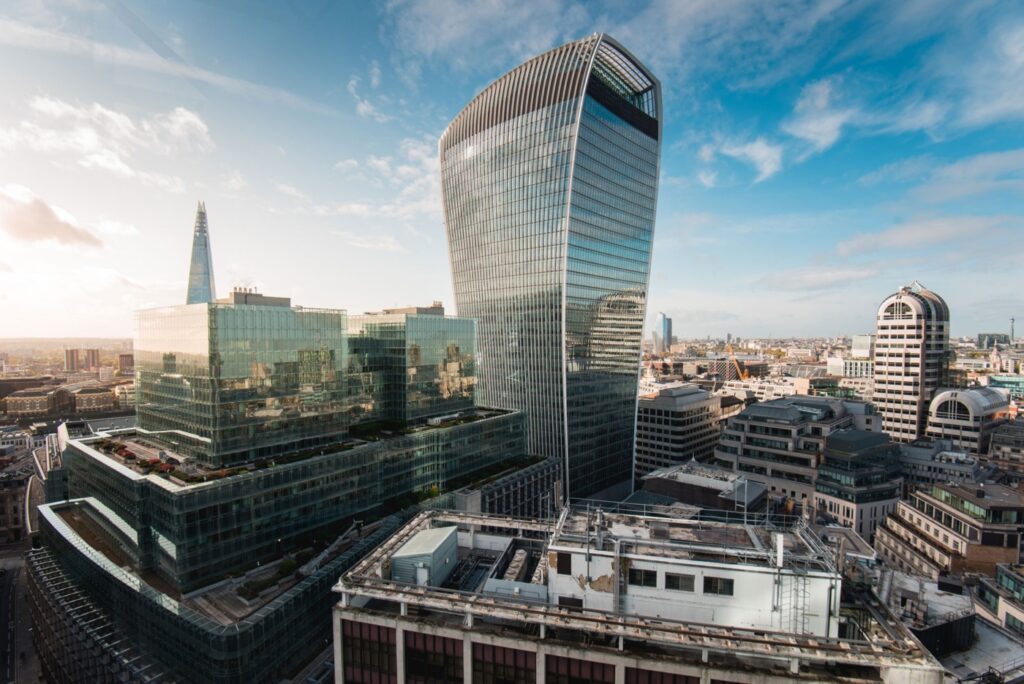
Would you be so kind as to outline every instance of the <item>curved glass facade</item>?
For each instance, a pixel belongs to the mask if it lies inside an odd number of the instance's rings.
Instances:
[[[476,318],[479,361],[477,394],[480,404],[523,411],[528,415],[531,452],[564,460],[567,468],[567,496],[580,497],[631,478],[637,383],[655,213],[660,146],[660,84],[646,69],[608,36],[597,35],[562,46],[529,61],[492,83],[460,113],[442,136],[440,147],[443,198],[454,288],[459,315]]]

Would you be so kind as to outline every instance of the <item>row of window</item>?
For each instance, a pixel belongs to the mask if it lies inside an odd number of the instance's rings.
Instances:
[[[703,579],[703,594],[730,596],[734,595],[734,579],[706,576]],[[665,572],[665,590],[689,592],[695,592],[695,575],[672,573]],[[630,568],[628,572],[628,583],[633,586],[652,587],[658,587],[658,570]]]

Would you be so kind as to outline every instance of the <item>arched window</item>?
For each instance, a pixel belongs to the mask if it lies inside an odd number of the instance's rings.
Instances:
[[[912,318],[913,314],[912,308],[908,305],[902,302],[894,302],[887,307],[883,313],[883,318],[887,320],[903,320]]]
[[[969,409],[962,403],[953,399],[942,402],[937,408],[936,413],[936,417],[942,419],[954,419],[967,421],[971,418]]]

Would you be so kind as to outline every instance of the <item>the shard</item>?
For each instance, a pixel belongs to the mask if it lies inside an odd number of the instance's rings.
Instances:
[[[206,210],[204,202],[199,202],[196,215],[188,283],[186,304],[205,303],[212,303],[215,298],[215,292],[214,276]]]

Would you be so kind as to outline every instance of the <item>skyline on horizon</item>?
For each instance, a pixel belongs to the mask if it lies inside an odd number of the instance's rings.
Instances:
[[[133,310],[184,302],[195,202],[206,201],[220,297],[237,285],[291,297],[297,304],[361,311],[441,299],[454,311],[437,176],[437,140],[447,124],[483,87],[529,57],[595,31],[607,31],[652,68],[665,87],[665,136],[648,314],[648,333],[659,310],[672,317],[677,338],[846,336],[871,331],[879,302],[917,278],[950,302],[952,335],[1007,331],[1024,298],[991,286],[1024,258],[1024,97],[1024,7],[1007,3],[906,2],[897,8],[882,3],[804,2],[782,8],[651,2],[634,11],[614,3],[466,3],[438,0],[338,7],[225,6],[71,2],[10,8],[0,15],[0,59],[25,66],[0,72],[7,98],[0,105],[0,301],[6,313],[3,337],[130,337]],[[244,36],[230,29],[245,20]]]

